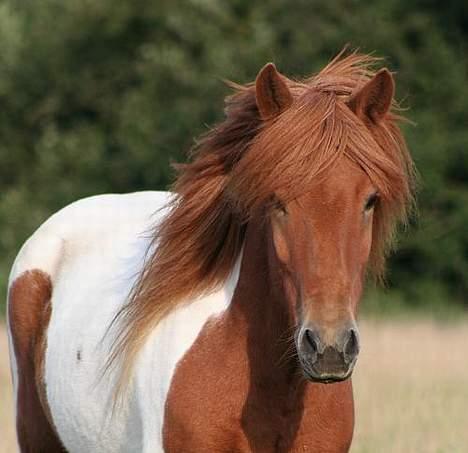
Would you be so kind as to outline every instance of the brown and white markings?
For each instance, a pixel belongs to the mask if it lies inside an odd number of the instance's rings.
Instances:
[[[354,416],[351,374],[359,353],[359,335],[355,319],[366,273],[380,279],[397,222],[404,221],[412,202],[413,166],[397,124],[399,117],[392,111],[394,82],[388,70],[372,71],[377,60],[365,55],[339,56],[318,74],[302,82],[287,79],[270,63],[261,70],[254,85],[235,86],[236,92],[227,100],[226,119],[198,141],[192,163],[182,166],[172,194],[152,192],[94,197],[72,204],[48,220],[24,246],[15,263],[10,279],[9,322],[17,411],[18,440],[23,451],[88,451],[247,452],[347,452],[352,440]],[[155,221],[153,235],[144,234]]]

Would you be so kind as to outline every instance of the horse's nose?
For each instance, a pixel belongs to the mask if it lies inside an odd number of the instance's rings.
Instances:
[[[333,342],[327,343],[322,339],[318,329],[314,328],[304,328],[299,336],[298,352],[302,366],[306,375],[312,380],[328,382],[346,379],[350,375],[359,351],[359,339],[356,327],[354,325],[351,327],[347,327],[338,331]]]
[[[349,328],[345,334],[345,339],[343,347],[343,357],[346,363],[350,363],[354,361],[357,357],[359,352],[359,339],[357,331],[355,328]]]

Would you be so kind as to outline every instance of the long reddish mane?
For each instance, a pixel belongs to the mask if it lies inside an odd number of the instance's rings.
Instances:
[[[303,81],[287,81],[294,98],[293,105],[274,120],[262,122],[256,104],[255,87],[251,84],[245,86],[233,85],[235,93],[226,99],[226,118],[199,140],[192,151],[192,162],[178,166],[179,174],[173,189],[176,195],[170,205],[169,215],[154,229],[153,250],[127,303],[116,318],[120,329],[109,362],[111,366],[118,358],[122,368],[120,385],[127,382],[137,352],[156,325],[172,311],[222,284],[228,276],[243,244],[247,223],[257,209],[268,204],[274,194],[292,198],[310,189],[342,155],[358,163],[367,173],[379,191],[380,197],[374,217],[374,229],[369,268],[369,272],[379,279],[383,276],[385,257],[392,243],[396,225],[407,218],[408,208],[412,205],[413,165],[398,126],[401,117],[392,110],[378,125],[365,125],[345,104],[355,92],[374,76],[378,58],[354,53],[345,57],[340,54],[318,74]]]

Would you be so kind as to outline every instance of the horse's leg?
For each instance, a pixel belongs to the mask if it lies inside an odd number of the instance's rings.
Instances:
[[[55,431],[47,402],[45,383],[43,378],[44,360],[46,345],[46,334],[51,312],[50,300],[52,292],[52,283],[47,273],[37,269],[25,271],[13,281],[9,291],[8,317],[17,371],[16,425],[18,441],[22,453],[28,452],[35,453],[52,453],[65,451]]]

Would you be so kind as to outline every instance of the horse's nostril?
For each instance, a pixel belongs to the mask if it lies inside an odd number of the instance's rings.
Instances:
[[[316,341],[315,334],[310,329],[306,329],[304,334],[307,344],[310,348],[310,352],[313,353],[317,354],[318,350],[317,339]]]
[[[345,359],[348,363],[352,361],[357,355],[359,352],[359,342],[357,334],[355,330],[356,329],[350,329],[350,332],[344,348],[344,355]]]

